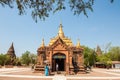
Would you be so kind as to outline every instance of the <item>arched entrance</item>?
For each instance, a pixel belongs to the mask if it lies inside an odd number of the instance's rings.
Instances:
[[[52,58],[52,71],[56,71],[56,66],[58,63],[58,71],[65,71],[66,58],[66,55],[61,53],[57,53],[53,55]]]

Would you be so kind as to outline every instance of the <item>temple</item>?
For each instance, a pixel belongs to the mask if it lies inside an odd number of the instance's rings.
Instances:
[[[62,28],[62,24],[60,24],[58,33],[56,37],[51,38],[49,43],[48,46],[45,45],[44,40],[43,38],[42,43],[40,47],[38,48],[37,53],[37,63],[35,69],[35,71],[44,72],[44,68],[45,64],[49,64],[52,69],[52,72],[55,72],[56,70],[56,65],[58,64],[59,67],[58,68],[59,72],[60,71],[66,72],[66,74],[74,73],[78,73],[82,71],[84,67],[83,49],[80,45],[80,43],[79,39],[77,43],[75,47],[71,41],[72,40],[67,37],[65,35]]]
[[[12,58],[16,58],[15,52],[14,49],[13,42],[8,50],[7,55],[8,55]]]
[[[16,56],[13,44],[13,42],[7,52],[7,54],[10,58],[10,61],[8,61],[7,65],[14,65],[14,62],[16,58]]]

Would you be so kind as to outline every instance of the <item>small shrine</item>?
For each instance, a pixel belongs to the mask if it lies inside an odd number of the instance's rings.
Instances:
[[[58,66],[58,71],[66,72],[66,74],[77,73],[84,71],[84,62],[83,49],[80,44],[80,43],[79,39],[76,45],[77,46],[74,46],[71,39],[65,36],[62,28],[62,24],[60,24],[58,33],[56,37],[51,38],[48,46],[46,45],[45,44],[44,39],[43,39],[40,47],[38,48],[37,53],[37,63],[35,69],[36,73],[37,71],[43,73],[44,73],[44,68],[45,64],[47,64],[51,67],[51,71],[54,72],[56,71],[56,67],[57,63],[59,67]]]

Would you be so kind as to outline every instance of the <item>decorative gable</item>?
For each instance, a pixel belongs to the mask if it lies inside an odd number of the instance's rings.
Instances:
[[[66,50],[66,47],[64,45],[58,44],[55,48],[54,46],[54,50]]]
[[[68,47],[63,40],[59,37],[51,46],[54,50],[66,50]]]

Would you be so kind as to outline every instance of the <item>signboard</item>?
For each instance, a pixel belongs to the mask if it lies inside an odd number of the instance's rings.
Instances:
[[[56,59],[65,59],[67,57],[64,55],[54,55],[53,58]]]

